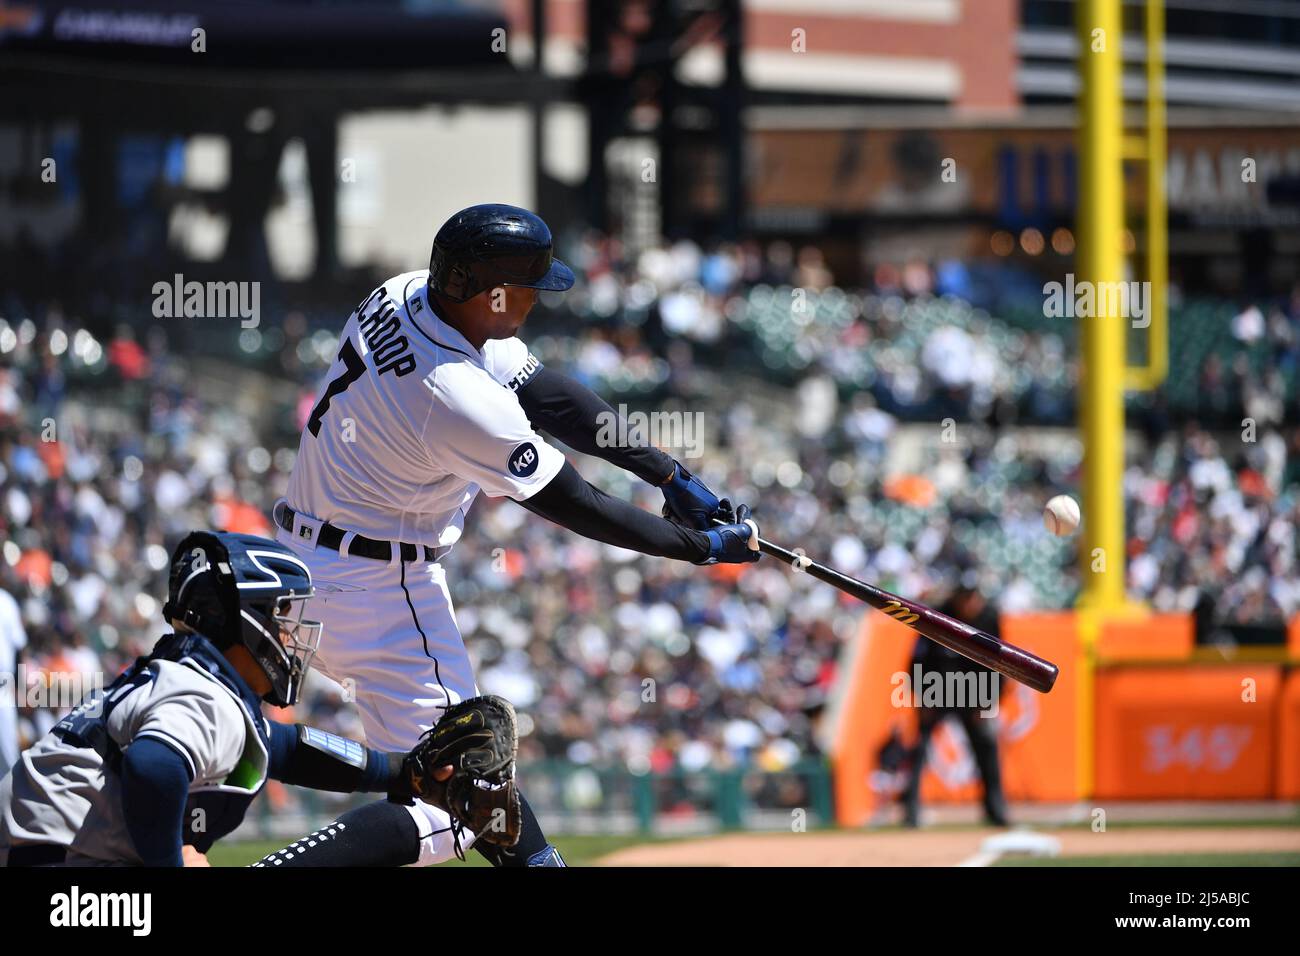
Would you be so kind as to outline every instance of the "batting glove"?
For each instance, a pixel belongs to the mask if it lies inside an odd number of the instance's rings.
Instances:
[[[721,501],[700,479],[689,472],[679,463],[675,463],[674,473],[669,481],[661,486],[665,499],[662,516],[679,524],[699,530],[707,530],[713,527],[713,518],[727,519],[721,512]]]
[[[710,552],[706,559],[695,563],[701,565],[710,565],[720,563],[749,563],[758,561],[761,556],[758,546],[758,524],[752,519],[750,507],[740,505],[732,515],[730,503],[723,498],[720,504],[721,519],[730,523],[711,528],[706,534],[710,541]]]

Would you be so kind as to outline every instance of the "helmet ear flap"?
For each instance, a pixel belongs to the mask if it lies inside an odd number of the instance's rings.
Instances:
[[[179,543],[172,556],[168,598],[163,608],[164,621],[169,624],[175,619],[221,646],[228,645],[231,639],[231,625],[238,626],[238,598],[229,562],[229,550],[216,533],[196,531],[189,534]]]
[[[436,247],[431,258],[429,286],[432,290],[452,301],[458,303],[466,301],[478,291],[473,288],[473,276],[464,264],[452,261],[444,252]]]
[[[455,301],[462,302],[466,301],[479,291],[474,286],[472,273],[462,264],[456,264],[451,267],[448,274],[446,285],[448,297]]]
[[[190,606],[179,610],[172,602],[168,601],[163,605],[162,614],[165,623],[171,625],[173,621],[179,621],[193,631],[203,634],[211,640],[220,641],[223,636],[218,628],[208,626],[203,615]]]

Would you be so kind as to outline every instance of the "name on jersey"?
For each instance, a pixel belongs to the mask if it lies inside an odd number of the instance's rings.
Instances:
[[[381,374],[392,372],[401,377],[415,370],[416,362],[411,352],[408,338],[401,331],[401,323],[397,313],[397,304],[384,297],[377,309],[368,316],[363,313],[376,298],[385,296],[385,289],[381,286],[356,309],[359,319],[358,330],[365,343],[376,370]]]
[[[530,352],[524,364],[518,373],[507,383],[507,387],[516,392],[522,385],[526,384],[541,366],[540,360]]]

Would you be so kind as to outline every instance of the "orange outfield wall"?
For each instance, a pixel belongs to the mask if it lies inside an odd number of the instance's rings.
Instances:
[[[1084,665],[1077,616],[1072,611],[1003,616],[1002,638],[1057,663],[1062,672],[1051,694],[1040,695],[1013,681],[1004,681],[999,733],[1004,786],[1011,800],[1069,801],[1092,797],[1135,799],[1300,798],[1300,670],[1278,663],[1232,664],[1194,662],[1190,617],[1155,613],[1136,620],[1106,622],[1097,637],[1102,665],[1092,670],[1092,705],[1086,706],[1089,671]],[[840,825],[860,827],[897,798],[903,775],[880,770],[879,755],[894,730],[910,748],[916,738],[917,710],[897,705],[895,674],[906,672],[917,633],[889,617],[873,610],[864,616],[844,666],[831,748],[835,770],[836,812]],[[978,778],[960,727],[949,720],[934,733],[922,785],[922,802],[969,801],[979,798]],[[1292,658],[1299,657],[1300,618],[1292,622],[1289,645]],[[1092,792],[1086,790],[1091,768]]]
[[[1300,668],[1293,668],[1284,679],[1277,715],[1277,746],[1278,758],[1275,784],[1277,797],[1281,799],[1300,800]]]
[[[1261,664],[1184,665],[1101,668],[1096,673],[1096,794],[1097,798],[1172,799],[1268,798],[1274,795],[1273,773],[1277,755],[1277,722],[1282,686],[1282,666]]]

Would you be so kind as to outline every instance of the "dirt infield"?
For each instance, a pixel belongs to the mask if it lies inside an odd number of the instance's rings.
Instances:
[[[951,866],[988,860],[982,853],[985,841],[1003,831],[973,829],[969,830],[838,832],[787,834],[738,834],[678,842],[638,846],[614,852],[598,860],[602,866]],[[1097,833],[1083,829],[1045,829],[1032,832],[1058,840],[1060,857],[1300,851],[1300,828],[1236,827],[1226,828],[1124,827]]]

